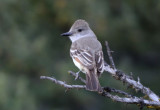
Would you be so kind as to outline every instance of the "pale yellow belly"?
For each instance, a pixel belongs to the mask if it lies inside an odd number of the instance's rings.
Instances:
[[[84,73],[86,73],[86,68],[76,61],[76,60],[72,58],[72,59],[74,63],[80,70],[81,71]]]

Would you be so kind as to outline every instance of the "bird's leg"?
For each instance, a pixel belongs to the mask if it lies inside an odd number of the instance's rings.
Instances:
[[[77,80],[79,76],[80,71],[76,72],[75,80]]]

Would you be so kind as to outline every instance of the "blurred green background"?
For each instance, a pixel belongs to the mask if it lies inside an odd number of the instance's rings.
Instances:
[[[117,68],[129,74],[132,72],[135,79],[139,76],[143,84],[151,89],[158,95],[160,95],[160,85],[159,87],[160,79],[160,0],[101,0],[24,0],[0,0],[0,110],[107,110],[105,109],[114,110],[127,110],[140,109],[135,105],[128,105],[121,103],[115,102],[110,99],[100,96],[94,93],[83,90],[70,90],[66,92],[64,88],[47,80],[41,80],[38,78],[42,75],[53,76],[70,84],[84,84],[79,81],[74,81],[74,78],[68,74],[68,70],[79,71],[74,65],[69,55],[69,50],[71,43],[68,38],[64,38],[59,35],[62,33],[68,31],[73,22],[79,18],[84,19],[89,22],[90,26],[98,37],[102,44],[105,55],[105,60],[107,60],[106,49],[104,43],[106,39],[109,43],[110,47],[114,52],[113,55]],[[128,89],[121,82],[114,79],[108,74],[105,72],[100,79],[101,85],[123,90],[129,92],[134,95],[143,96],[142,94],[134,92],[132,89]]]

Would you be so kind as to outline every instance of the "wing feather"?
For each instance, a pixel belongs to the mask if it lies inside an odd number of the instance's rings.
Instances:
[[[96,53],[95,57],[97,69],[97,75],[99,76],[104,70],[104,63],[103,52],[102,51],[98,51],[100,52]]]
[[[76,58],[78,58],[81,62],[83,65],[87,66],[91,66],[93,63],[93,58],[90,52],[86,50],[81,49],[77,50],[79,49],[71,49],[70,51],[71,57]]]

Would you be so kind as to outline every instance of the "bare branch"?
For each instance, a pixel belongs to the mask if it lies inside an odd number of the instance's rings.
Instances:
[[[85,89],[87,87],[84,85],[69,85],[62,81],[56,79],[52,77],[45,76],[41,76],[40,79],[47,79],[51,81],[56,84],[58,84],[66,88],[71,89],[75,88],[78,89]]]
[[[160,99],[158,95],[157,95],[152,91],[148,88],[142,85],[140,81],[140,79],[138,76],[138,81],[135,81],[132,76],[127,75],[123,72],[116,69],[111,53],[111,51],[109,47],[107,40],[105,43],[106,45],[107,51],[111,66],[109,65],[105,62],[105,66],[104,70],[111,74],[114,78],[123,82],[130,86],[137,91],[138,90],[139,90],[144,94],[148,96],[151,100],[147,100],[140,97],[141,98],[132,95],[123,91],[108,87],[102,87],[103,89],[104,90],[100,93],[98,93],[115,101],[130,104],[135,104],[140,105],[140,108],[144,108],[142,107],[147,106],[149,108],[160,109],[160,103],[159,99]],[[52,77],[45,76],[41,76],[40,79],[46,79],[52,81],[52,82],[62,86],[68,89],[83,89],[87,90],[85,85],[70,85],[66,83],[63,81],[58,80]],[[78,78],[81,82],[86,83],[86,80],[79,76]],[[111,93],[115,93],[120,94],[125,96],[126,97],[121,97],[116,95],[112,95]],[[70,75],[76,77],[76,73],[69,71]],[[92,90],[91,92],[93,92]]]
[[[127,97],[134,97],[134,96],[127,93],[123,91],[112,88],[108,87],[103,87],[103,90],[107,92],[109,92],[118,93],[126,96]],[[81,82],[86,83],[86,82],[83,78],[79,76],[78,78]],[[73,76],[76,77],[76,73],[75,73],[71,71],[68,72]]]
[[[141,104],[142,103],[147,106],[156,106],[160,108],[160,102],[155,101],[151,101],[136,97],[132,98],[124,98],[117,96],[111,95],[110,93],[104,92],[106,93],[102,94],[103,95],[110,98],[115,101],[120,102],[131,104]]]
[[[105,41],[105,43],[107,50],[108,55],[111,66],[115,71],[116,69],[111,53],[111,49],[110,51],[109,45],[107,41]]]
[[[160,108],[160,102],[152,101],[147,100],[133,96],[129,95],[129,94],[122,91],[107,87],[104,87],[103,90],[104,91],[100,94],[103,96],[110,98],[115,101],[120,102],[126,103],[129,104],[136,104],[145,106],[155,108]],[[86,89],[86,86],[84,85],[69,85],[62,81],[56,79],[52,77],[45,76],[41,76],[40,79],[46,79],[52,81],[52,82],[60,85],[68,89]],[[129,98],[125,98],[125,97],[123,98],[116,95],[109,94],[111,93],[109,92],[113,92],[125,95],[128,97],[131,97]],[[73,74],[75,74],[74,71]]]
[[[141,90],[141,92],[148,96],[151,100],[156,101],[160,102],[159,101],[159,98],[160,100],[159,96],[158,96],[148,88],[144,86],[140,83],[140,78],[139,81],[135,81],[132,77],[127,75],[123,72],[116,69],[112,68],[108,65],[109,66],[105,66],[105,71],[109,72],[109,73],[117,79],[118,79],[124,82],[125,83],[129,84],[130,85],[136,90]],[[113,66],[114,62],[111,55],[109,51],[110,51],[110,49],[108,45],[107,46],[108,42],[106,45],[107,51],[110,61],[110,63],[111,61]]]
[[[123,91],[112,88],[108,87],[104,87],[103,90],[110,93],[111,92],[121,94],[127,97],[134,98],[132,97],[136,97],[134,96],[129,94]]]
[[[75,77],[76,77],[76,73],[72,72],[73,71],[68,71],[70,75],[74,76]],[[78,79],[84,83],[86,83],[86,82],[82,77],[78,76]]]

